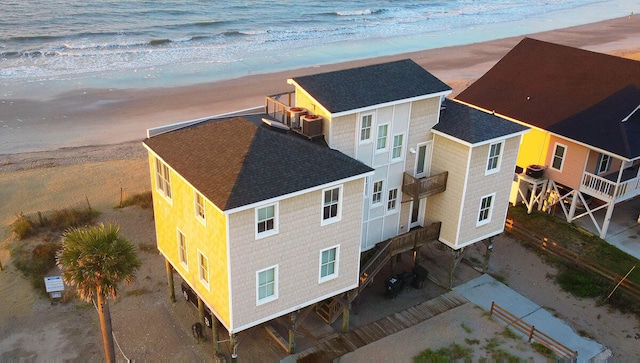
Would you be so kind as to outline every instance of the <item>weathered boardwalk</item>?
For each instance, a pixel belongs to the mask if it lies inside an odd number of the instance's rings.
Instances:
[[[361,347],[381,339],[418,324],[444,312],[468,303],[469,301],[454,291],[450,291],[440,296],[417,305],[346,333],[340,334],[320,342],[318,345],[293,355],[297,361],[304,361],[304,358],[321,358],[322,361],[331,360],[353,351]]]

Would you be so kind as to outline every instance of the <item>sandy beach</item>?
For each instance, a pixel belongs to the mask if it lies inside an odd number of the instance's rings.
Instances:
[[[47,349],[56,349],[56,358],[79,360],[99,359],[102,353],[97,320],[92,312],[77,304],[62,306],[51,313],[48,302],[36,296],[29,284],[10,263],[8,244],[15,242],[8,227],[18,212],[31,213],[72,206],[89,200],[94,208],[105,213],[100,220],[114,220],[124,224],[123,233],[139,245],[154,245],[155,240],[151,213],[134,207],[121,211],[112,211],[122,193],[131,194],[149,190],[149,173],[145,151],[141,144],[147,128],[264,105],[264,96],[290,90],[285,80],[290,77],[406,58],[411,58],[452,87],[454,96],[480,76],[523,38],[514,37],[480,43],[282,72],[183,87],[151,89],[82,89],[50,99],[0,99],[0,253],[0,261],[6,269],[0,273],[0,344],[0,351],[11,348],[15,354],[0,357],[36,360],[48,359]],[[588,299],[578,300],[558,290],[549,276],[555,273],[553,268],[545,269],[536,283],[531,281],[537,269],[529,252],[518,246],[496,252],[492,269],[507,278],[507,283],[524,295],[542,296],[541,305],[552,307],[561,317],[613,350],[614,356],[640,358],[637,342],[640,332],[636,317],[612,312]],[[128,338],[123,345],[139,359],[154,359],[203,360],[208,349],[193,346],[186,321],[175,320],[175,312],[162,324],[175,329],[171,332],[149,329],[139,321],[175,310],[165,297],[163,262],[157,254],[147,254],[144,259],[149,262],[137,283],[126,291],[145,288],[146,295],[124,296],[131,301],[113,308],[115,326]],[[640,60],[640,16],[631,16],[581,26],[528,35],[537,39]],[[188,316],[193,312],[185,304],[178,308],[178,317]],[[40,331],[37,344],[29,335],[32,331]],[[140,322],[124,327],[128,321]],[[148,304],[150,298],[160,302]],[[42,316],[48,316],[49,322],[43,321]]]
[[[203,83],[185,87],[142,89],[81,89],[49,99],[1,99],[0,104],[0,154],[11,154],[35,151],[47,151],[67,147],[114,144],[143,139],[146,135],[146,129],[170,123],[200,118],[263,105],[265,95],[292,90],[285,80],[291,77],[400,59],[411,58],[433,74],[452,86],[454,96],[484,73],[523,37],[513,37],[486,42],[397,55],[261,75],[256,75],[214,83]],[[529,35],[538,39],[600,52],[634,56],[640,45],[640,16],[631,16],[585,25]]]

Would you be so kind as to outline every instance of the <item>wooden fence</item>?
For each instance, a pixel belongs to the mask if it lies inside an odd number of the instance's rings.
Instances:
[[[515,224],[513,220],[507,217],[504,230],[517,236],[522,241],[533,246],[550,255],[569,262],[581,268],[592,272],[606,279],[611,281],[614,285],[619,283],[619,289],[628,296],[632,298],[640,301],[640,285],[630,280],[626,279],[621,275],[602,266],[562,246],[558,243],[547,238],[538,236],[532,231]]]
[[[575,362],[577,359],[578,352],[572,350],[546,334],[536,329],[535,326],[529,324],[493,302],[492,301],[490,315],[502,320],[509,326],[514,328],[528,337],[528,342],[534,341],[546,347],[551,350],[559,356],[571,362]]]

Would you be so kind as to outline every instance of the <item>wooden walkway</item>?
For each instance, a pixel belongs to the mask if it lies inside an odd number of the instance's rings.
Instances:
[[[440,296],[417,305],[346,333],[331,337],[315,346],[292,356],[298,361],[312,360],[312,358],[319,358],[323,361],[332,360],[366,345],[423,322],[435,316],[465,304],[469,301],[454,291],[450,291]]]

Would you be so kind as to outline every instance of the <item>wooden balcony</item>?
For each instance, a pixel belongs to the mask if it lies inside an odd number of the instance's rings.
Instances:
[[[448,172],[446,172],[427,177],[417,178],[405,172],[403,178],[402,192],[413,200],[417,200],[446,191]]]

